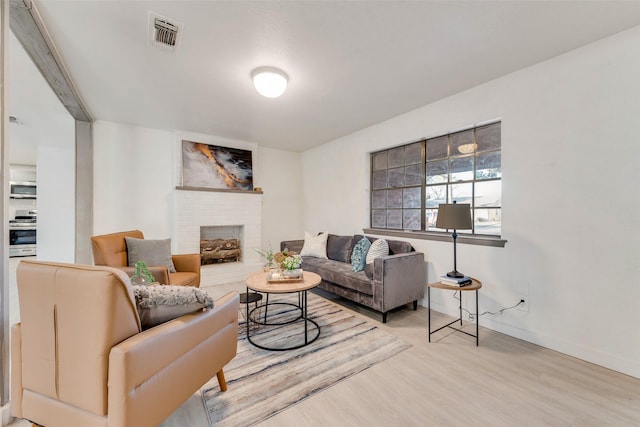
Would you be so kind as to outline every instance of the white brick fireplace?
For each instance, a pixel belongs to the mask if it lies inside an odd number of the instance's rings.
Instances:
[[[250,193],[206,191],[175,189],[175,224],[173,253],[200,253],[200,228],[209,226],[242,225],[243,229],[241,245],[242,255],[240,262],[203,265],[201,269],[201,287],[237,282],[244,282],[247,274],[262,267],[261,258],[255,249],[261,248],[262,226],[262,194],[258,192]]]

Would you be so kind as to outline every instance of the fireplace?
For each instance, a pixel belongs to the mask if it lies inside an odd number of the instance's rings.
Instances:
[[[243,225],[225,225],[223,226],[200,226],[200,244],[201,264],[204,265],[242,262],[242,253]]]
[[[200,252],[201,228],[209,226],[242,226],[239,236],[233,236],[217,237],[222,238],[234,237],[239,238],[241,246],[241,253],[239,262],[220,262],[213,264],[203,265],[201,269],[201,287],[205,287],[233,283],[244,282],[248,274],[262,268],[263,263],[259,254],[251,248],[259,248],[263,246],[261,242],[262,212],[262,195],[256,192],[224,192],[185,190],[175,190],[175,200],[174,245],[174,253],[182,254],[195,253]]]

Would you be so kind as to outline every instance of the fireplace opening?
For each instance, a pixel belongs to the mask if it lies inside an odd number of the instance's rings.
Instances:
[[[233,225],[229,226],[200,226],[200,243],[201,265],[241,262],[242,249],[241,245],[243,230],[243,226],[239,225]]]

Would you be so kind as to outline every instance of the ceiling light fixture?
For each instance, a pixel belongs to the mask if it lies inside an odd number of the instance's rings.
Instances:
[[[469,144],[465,144],[458,146],[458,151],[463,154],[470,154],[474,152],[477,148],[477,144],[473,143],[467,143]]]
[[[282,71],[276,68],[270,67],[261,67],[254,70],[251,75],[256,90],[262,95],[269,98],[276,98],[282,95],[286,91],[288,80],[288,76]]]

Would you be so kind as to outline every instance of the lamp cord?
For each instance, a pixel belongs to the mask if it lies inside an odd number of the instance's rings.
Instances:
[[[472,313],[462,306],[462,310],[467,313],[468,317],[468,321],[474,321],[476,316],[482,316],[487,314],[494,315],[501,315],[504,311],[512,309],[517,307],[523,303],[523,301],[519,301],[518,303],[514,305],[509,307],[505,307],[495,312],[487,311],[477,314]],[[460,302],[460,295],[459,297],[461,291],[454,291],[453,298]]]

